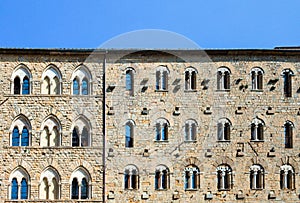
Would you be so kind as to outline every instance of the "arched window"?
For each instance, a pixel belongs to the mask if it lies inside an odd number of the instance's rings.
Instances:
[[[186,167],[185,166],[184,173],[184,184],[185,190],[194,190],[199,188],[200,186],[200,172],[198,168],[194,165],[190,165]]]
[[[217,89],[220,90],[229,90],[230,88],[230,74],[231,74],[230,70],[226,67],[220,67],[217,72]]]
[[[86,178],[83,178],[81,184],[81,199],[88,199],[88,184]]]
[[[72,182],[72,187],[71,185],[72,189],[71,187],[72,192],[71,195],[71,199],[79,199],[79,186],[78,182],[76,178],[74,178]]]
[[[15,77],[13,84],[14,84],[14,92],[12,93],[16,94],[20,94],[21,86],[20,78],[18,77],[19,76]]]
[[[73,83],[73,95],[79,95],[79,83],[77,78],[74,78]]]
[[[264,187],[264,171],[263,167],[262,167],[259,165],[252,165],[250,168],[250,188],[254,190],[257,189],[263,189]]]
[[[89,94],[88,89],[88,81],[85,77],[82,81],[82,95],[88,95]]]
[[[287,189],[291,190],[295,188],[295,174],[292,166],[287,164],[280,167],[280,183],[281,189]]]
[[[42,172],[40,180],[40,191],[39,195],[40,199],[51,199],[49,200],[59,199],[59,191],[60,191],[59,187],[60,177],[58,173],[55,169],[51,168],[47,168],[46,170]]]
[[[86,118],[82,117],[80,117],[75,121],[72,133],[72,146],[79,146],[84,147],[91,146],[91,128],[89,123]]]
[[[194,68],[190,67],[185,70],[185,90],[196,90],[196,78],[197,72]]]
[[[18,199],[18,183],[16,178],[13,178],[12,182],[11,183],[11,199]]]
[[[61,137],[60,134],[60,125],[56,119],[50,117],[43,123],[42,128],[43,129],[41,133],[40,146],[46,147],[59,146]]]
[[[135,166],[131,165],[129,165],[125,167],[124,174],[124,188],[127,189],[131,190],[134,189],[138,189],[138,170]]]
[[[11,135],[11,146],[29,146],[30,142],[30,132],[31,126],[27,118],[26,118],[22,115],[20,115],[13,121],[11,129],[12,134]]]
[[[260,68],[253,68],[251,71],[251,78],[252,86],[252,90],[262,90],[263,88],[263,73],[264,73],[262,69]]]
[[[169,188],[169,169],[167,167],[160,165],[161,166],[157,166],[155,170],[155,189],[158,190],[165,190]]]
[[[263,141],[264,139],[264,122],[261,120],[256,118],[256,119],[253,120],[251,124],[251,140],[254,141]]]
[[[76,69],[72,75],[72,80],[73,84],[72,87],[72,91],[73,95],[89,95],[91,94],[91,90],[92,78],[91,74],[87,67],[80,65],[80,66],[76,68]]]
[[[71,183],[70,181],[71,187],[71,199],[90,199],[91,197],[91,179],[89,174],[85,169],[81,167],[74,171],[71,177]]]
[[[230,166],[226,165],[219,165],[217,168],[217,184],[218,190],[229,190],[231,189],[232,181],[232,170]]]
[[[197,130],[197,123],[193,120],[189,119],[191,120],[187,120],[185,123],[185,141],[194,141],[196,140]]]
[[[292,97],[292,76],[295,74],[289,69],[284,69],[282,73],[284,81],[284,96],[287,97]]]
[[[134,90],[134,69],[130,68],[127,68],[126,73],[126,80],[125,82],[126,90],[130,92],[129,93],[132,97]]]
[[[72,137],[72,146],[80,146],[79,142],[79,138],[78,129],[74,128],[73,128]]]
[[[230,141],[230,133],[231,123],[228,119],[224,118],[218,121],[217,133],[218,137],[218,141]]]
[[[11,78],[12,84],[12,93],[15,94],[20,94],[25,95],[30,94],[30,86],[31,74],[27,67],[25,65],[21,64],[22,65],[19,65],[13,73]]]
[[[53,65],[50,65],[42,75],[42,84],[41,93],[44,94],[49,94],[53,95],[60,94],[61,92],[61,74],[57,68]]]
[[[10,199],[15,199],[13,200],[20,199],[28,199],[29,197],[29,176],[25,169],[18,167],[18,168],[14,170],[11,174],[9,179],[10,181],[10,188],[9,193]]]
[[[167,120],[162,118],[156,121],[156,141],[167,141],[168,139],[168,130],[169,124]]]
[[[286,121],[284,125],[284,130],[285,144],[285,148],[293,148],[293,130],[294,126],[292,122],[288,121]]]
[[[168,79],[169,69],[168,71],[167,67],[163,66],[159,66],[156,70],[156,90],[164,91],[167,90],[168,86]]]
[[[20,146],[20,137],[18,127],[14,127],[12,135],[12,146]]]
[[[134,145],[134,125],[133,121],[128,121],[125,126],[125,147],[133,147]]]

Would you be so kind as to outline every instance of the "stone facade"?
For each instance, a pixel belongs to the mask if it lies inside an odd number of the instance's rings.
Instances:
[[[299,173],[299,134],[298,127],[300,111],[299,106],[299,87],[300,51],[283,49],[267,50],[209,50],[205,51],[193,50],[138,51],[126,50],[26,50],[2,49],[0,57],[1,107],[1,173],[0,200],[6,202],[10,202],[14,173],[19,170],[28,179],[29,201],[40,201],[57,198],[61,201],[69,201],[72,197],[72,181],[77,174],[85,175],[89,183],[88,198],[80,201],[134,202],[298,202],[300,190]],[[21,66],[30,72],[30,95],[14,95],[14,74]],[[49,90],[43,86],[43,75],[51,66],[60,73],[61,90],[54,95],[41,94]],[[47,140],[42,141],[44,125],[50,117],[58,123],[59,140],[57,146],[47,146]],[[12,146],[14,126],[29,122],[30,146]],[[84,73],[90,73],[88,95],[73,95],[75,91],[74,79],[78,69]],[[87,125],[90,137],[88,146],[74,147],[72,137],[78,120],[78,126]],[[44,177],[53,177],[46,174],[55,174],[59,190],[46,196]],[[79,92],[84,89],[81,77]]]

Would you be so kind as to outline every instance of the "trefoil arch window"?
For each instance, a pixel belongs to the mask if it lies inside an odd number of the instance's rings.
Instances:
[[[265,125],[263,121],[259,119],[258,120],[257,118],[253,120],[251,124],[251,140],[254,141],[263,141],[264,139],[264,127]]]
[[[264,187],[264,168],[259,165],[252,165],[250,168],[250,188],[254,190],[259,189],[263,189]]]
[[[26,95],[30,94],[31,90],[31,74],[29,70],[25,65],[21,64],[22,65],[19,65],[13,73],[11,79],[12,82],[12,86],[11,91],[12,89],[12,94],[17,94]]]
[[[90,174],[83,168],[81,167],[74,171],[71,177],[70,184],[71,195],[71,199],[88,199],[92,198],[91,191],[91,179]]]
[[[50,65],[42,75],[42,80],[41,93],[43,94],[54,95],[61,94],[62,80],[61,75],[57,68],[55,66],[51,65]]]
[[[156,130],[156,141],[167,141],[168,139],[168,133],[169,123],[166,119],[162,118],[161,118],[156,121],[156,128],[155,126]]]
[[[190,119],[185,122],[184,132],[185,138],[184,136],[185,141],[196,141],[197,130],[197,126],[198,126],[196,122],[197,121],[195,121],[191,119]]]
[[[197,79],[196,77],[198,72],[197,71],[197,70],[191,67],[190,67],[185,70],[185,90],[196,90],[196,81],[197,83],[196,79]]]
[[[290,165],[289,165],[285,164],[287,165],[282,165],[280,168],[280,185],[281,189],[287,189],[291,190],[295,188],[295,173],[293,167]]]
[[[232,170],[230,166],[226,165],[219,165],[217,168],[217,184],[218,190],[230,190],[232,185]]]
[[[27,172],[24,168],[19,167],[13,171],[10,176],[9,181],[10,182],[9,189],[9,195],[10,199],[14,200],[23,199],[27,199],[29,198],[30,188],[30,178]]]
[[[45,147],[60,146],[61,140],[61,127],[60,123],[57,119],[53,117],[50,117],[46,119],[42,125],[41,129],[42,129],[40,141],[40,146]]]
[[[138,169],[134,166],[133,165],[129,165],[125,167],[124,172],[124,188],[129,190],[138,189],[139,183]]]
[[[72,75],[71,82],[72,80],[72,94],[75,95],[91,95],[92,89],[92,76],[90,72],[87,67],[86,67],[82,65],[76,69]]]
[[[220,67],[219,69],[218,67],[217,76],[217,89],[220,90],[229,90],[230,88],[230,77],[231,73],[229,69],[226,67]]]
[[[157,166],[155,170],[155,190],[165,190],[169,188],[169,170],[166,166],[160,165],[161,166]]]
[[[74,147],[79,146],[84,147],[91,146],[91,127],[86,118],[80,117],[75,122],[72,132],[72,146]]]
[[[161,91],[166,91],[168,88],[168,81],[169,69],[168,71],[167,67],[163,66],[159,66],[158,68],[157,66],[156,73],[156,90]]]
[[[31,127],[30,123],[27,118],[26,118],[23,116],[18,116],[13,122],[11,128],[11,146],[28,146],[30,145],[31,137]]]
[[[60,193],[60,187],[59,189],[60,181],[60,177],[58,173],[55,169],[51,168],[49,168],[44,171],[43,171],[41,175],[40,182],[39,195],[40,199],[48,199],[50,200],[59,199]]]
[[[293,148],[293,132],[294,126],[292,122],[288,121],[286,121],[284,125],[284,138],[285,148]]]
[[[231,122],[226,118],[223,118],[219,120],[217,125],[217,129],[218,141],[230,141]]]

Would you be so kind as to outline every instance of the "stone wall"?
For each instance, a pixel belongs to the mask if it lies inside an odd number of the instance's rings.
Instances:
[[[298,129],[299,111],[298,103],[299,97],[298,89],[300,85],[298,72],[300,64],[296,56],[268,55],[260,52],[248,54],[239,53],[231,54],[218,54],[206,55],[200,52],[198,61],[196,53],[193,57],[188,57],[188,53],[195,54],[192,51],[177,55],[160,52],[154,54],[146,51],[122,56],[118,59],[115,55],[108,55],[108,62],[106,66],[106,90],[110,89],[106,94],[106,145],[107,149],[106,170],[106,194],[109,202],[140,202],[202,202],[206,199],[211,202],[235,201],[252,202],[269,202],[274,201],[294,202],[299,201],[299,133]],[[191,164],[196,165],[200,171],[200,181],[199,188],[195,190],[184,190],[184,168]],[[232,168],[232,184],[230,190],[219,191],[217,187],[217,166],[225,163]],[[280,167],[284,164],[289,164],[293,166],[295,171],[295,190],[280,190]],[[136,190],[124,190],[124,170],[127,165],[135,165],[139,172],[139,184]],[[250,189],[250,166],[254,164],[261,165],[264,169],[264,184],[263,189],[254,190]],[[155,169],[159,165],[168,166],[170,177],[168,190],[155,190]],[[217,69],[224,66],[231,70],[230,91],[217,91]],[[169,68],[168,85],[168,91],[155,91],[156,69],[159,65]],[[227,118],[232,122],[230,140],[226,142],[217,141],[217,123],[220,118]],[[170,125],[168,133],[168,141],[160,142],[155,140],[155,121],[160,118],[166,118]],[[184,72],[187,67],[194,67],[197,71],[197,87],[195,91],[184,91]],[[188,119],[194,119],[198,124],[198,130],[196,142],[184,142],[184,122]],[[265,124],[264,129],[264,140],[259,142],[251,141],[251,121],[256,118],[263,120]],[[263,91],[251,91],[251,70],[255,67],[263,68]],[[282,72],[285,68],[293,71],[292,82],[292,97],[286,98],[283,93],[283,79]],[[288,120],[294,124],[293,135],[293,149],[284,148],[284,123]],[[129,120],[134,121],[134,146],[130,148],[125,148],[125,123]],[[134,68],[134,92],[132,97],[125,87],[125,74],[128,67]],[[142,115],[143,108],[147,108],[148,114]],[[270,80],[278,80],[275,84],[271,84]],[[175,107],[179,107],[178,112],[174,114]]]

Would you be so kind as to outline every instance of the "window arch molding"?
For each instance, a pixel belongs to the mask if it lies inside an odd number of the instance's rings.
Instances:
[[[218,190],[228,190],[232,189],[233,181],[233,171],[230,165],[226,164],[220,164],[222,165],[218,165],[216,169],[217,175],[217,186]]]
[[[289,164],[284,164],[280,166],[280,188],[283,189],[287,189],[291,190],[295,189],[295,171],[293,166]]]
[[[194,119],[188,118],[190,119],[187,119],[184,123],[184,140],[187,141],[196,141],[197,139],[197,135],[199,130],[199,126],[196,120]]]
[[[71,85],[72,83],[71,89],[72,95],[92,95],[92,75],[89,69],[84,65],[79,65],[74,71],[71,78]]]
[[[170,125],[169,121],[165,118],[158,118],[155,122],[155,129],[156,133],[155,140],[158,141],[167,141],[169,139],[168,134]]]
[[[230,141],[231,137],[231,131],[232,125],[231,121],[227,118],[223,118],[225,117],[218,119],[217,128],[217,137],[218,141]]]
[[[250,72],[251,78],[252,91],[253,90],[262,90],[263,88],[263,75],[265,74],[264,70],[260,67],[253,67]]]
[[[47,66],[44,71],[41,78],[41,94],[49,94],[53,95],[62,94],[62,78],[60,70],[55,66],[55,65],[51,64]],[[47,81],[47,77],[48,79],[50,81]]]
[[[186,166],[185,165],[184,172],[184,186],[185,190],[195,190],[200,188],[200,172],[199,167],[194,164],[190,164]]]
[[[230,83],[231,71],[228,67],[224,66],[222,66],[217,69],[217,89],[220,90],[229,90],[230,88]]]
[[[165,190],[170,188],[170,171],[168,167],[164,165],[157,165],[155,169],[155,190]]]
[[[71,176],[69,184],[70,184],[70,192],[71,190],[70,197],[72,199],[88,199],[92,198],[92,181],[91,176],[87,169],[82,166],[81,166],[76,169],[73,172]]]
[[[249,167],[250,174],[250,189],[256,190],[257,189],[264,189],[265,183],[264,179],[265,173],[265,169],[259,164],[254,164]]]
[[[31,86],[32,80],[32,75],[29,69],[26,65],[22,64],[19,64],[14,70],[11,77],[11,94],[18,94],[22,95],[31,94],[31,90],[32,84]]]
[[[124,167],[124,189],[132,190],[134,189],[138,189],[139,187],[139,172],[138,167],[132,164],[130,164]]]
[[[51,114],[52,115],[47,116],[42,123],[40,130],[40,146],[59,146],[61,145],[62,129],[61,124],[58,118],[55,116]]]
[[[10,140],[11,146],[30,146],[31,144],[31,138],[32,130],[31,124],[29,120],[25,115],[21,114],[17,116],[13,121],[10,128]]]
[[[61,178],[57,170],[51,166],[48,166],[41,174],[40,178],[39,187],[39,198],[42,199],[48,199],[52,200],[56,199],[60,199],[60,184]]]
[[[167,66],[166,66],[161,65],[156,68],[156,91],[167,91],[168,89],[168,80],[170,72]]]
[[[92,145],[92,127],[90,121],[83,115],[79,115],[74,121],[72,125],[71,140],[72,146],[80,146],[87,147]]]
[[[30,197],[30,178],[29,174],[26,169],[21,166],[18,166],[12,171],[9,177],[9,186],[8,184],[9,198],[12,199],[29,199]],[[14,185],[15,182],[18,185]],[[25,185],[22,183],[26,183]]]
[[[198,70],[195,68],[191,66],[190,66],[186,68],[184,74],[185,78],[184,82],[185,80],[185,90],[189,91],[190,90],[196,90],[197,88],[197,80]]]
[[[128,92],[129,90],[130,95],[133,95],[134,89],[134,80],[136,72],[134,68],[132,67],[126,67],[124,73],[125,71],[125,88]]]
[[[254,118],[251,123],[251,141],[263,141],[264,139],[264,132],[265,124],[263,120],[259,118]]]

